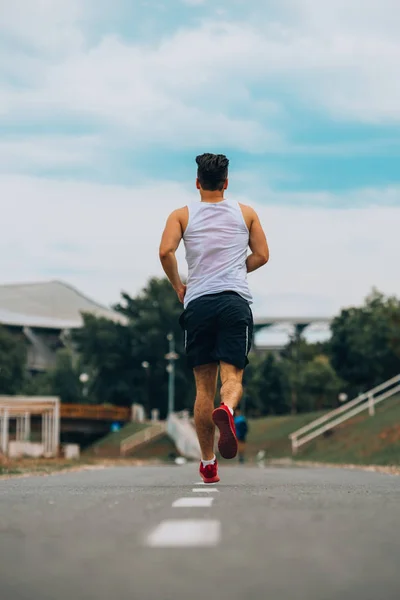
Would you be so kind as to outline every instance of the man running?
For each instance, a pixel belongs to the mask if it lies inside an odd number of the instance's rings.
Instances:
[[[219,481],[217,460],[214,451],[215,426],[219,428],[220,436],[218,446],[221,457],[229,459],[236,457],[238,446],[233,418],[234,410],[243,395],[242,379],[252,341],[253,319],[250,306],[252,299],[247,280],[247,274],[266,264],[269,258],[269,250],[265,235],[256,212],[250,207],[225,199],[224,193],[228,186],[228,169],[229,161],[226,156],[207,153],[196,157],[198,167],[196,185],[202,200],[176,210],[169,215],[162,237],[159,254],[163,268],[184,307],[180,322],[184,332],[185,348],[189,366],[193,368],[196,386],[196,399],[194,409],[195,424],[201,451],[200,473],[205,483],[214,483]],[[185,246],[188,269],[187,285],[182,284],[175,254],[182,238]],[[214,410],[214,405],[219,367],[221,382],[221,405]],[[248,256],[248,246],[251,252]]]

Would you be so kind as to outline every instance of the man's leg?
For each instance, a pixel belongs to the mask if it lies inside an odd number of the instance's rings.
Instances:
[[[236,457],[238,448],[238,444],[233,416],[234,410],[239,403],[243,392],[242,383],[243,373],[244,369],[236,367],[224,361],[220,361],[220,373],[222,386],[220,392],[222,405],[213,411],[213,421],[218,428],[220,433],[218,447],[222,457],[229,459]]]
[[[242,398],[243,390],[242,382],[244,370],[227,363],[221,361],[220,366],[220,374],[222,386],[220,391],[222,404],[223,403],[234,411]]]
[[[196,385],[196,398],[194,412],[195,424],[200,446],[203,460],[208,461],[214,459],[214,450],[215,428],[212,418],[212,414],[214,407],[214,401],[216,392],[218,369],[218,363],[212,363],[194,368],[194,373]]]

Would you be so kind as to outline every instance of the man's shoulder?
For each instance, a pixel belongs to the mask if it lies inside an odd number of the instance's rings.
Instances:
[[[186,206],[175,209],[170,213],[169,217],[171,218],[175,218],[179,219],[187,217],[188,213],[188,207],[186,204]]]
[[[239,202],[238,205],[239,203],[240,208],[248,214],[255,215],[256,213],[256,212],[253,207],[250,206]]]
[[[182,232],[182,234],[184,233],[187,227],[189,218],[189,210],[187,204],[186,206],[176,209],[169,215],[169,218],[170,222],[178,222],[181,228]]]
[[[249,230],[250,230],[251,227],[254,220],[257,216],[255,211],[251,206],[240,203],[239,202],[239,206],[242,212],[243,216],[244,219]]]

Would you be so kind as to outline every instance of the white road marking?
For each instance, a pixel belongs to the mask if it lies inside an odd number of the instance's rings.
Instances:
[[[195,484],[194,485],[198,486],[199,485],[203,485],[209,487],[209,486],[213,486],[216,484],[214,483],[206,483],[203,481],[197,481],[193,483]]]
[[[219,490],[216,488],[211,488],[205,487],[203,488],[194,488],[193,487],[192,492],[197,493],[219,493]]]
[[[151,532],[147,538],[147,545],[151,547],[167,548],[180,547],[211,547],[215,546],[219,543],[221,536],[221,523],[216,520],[167,520],[162,522]]]
[[[177,508],[190,507],[190,508],[197,507],[211,507],[214,498],[210,497],[184,497],[175,501],[172,505],[173,508]]]

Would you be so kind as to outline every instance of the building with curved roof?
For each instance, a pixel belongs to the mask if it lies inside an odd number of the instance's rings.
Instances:
[[[83,326],[83,313],[88,313],[111,320],[118,323],[125,324],[127,319],[117,312],[98,303],[87,297],[74,287],[61,281],[52,281],[41,283],[15,284],[0,285],[0,324],[12,330],[20,331],[25,335],[28,345],[28,369],[32,371],[44,371],[54,365],[56,349],[63,346],[62,339],[66,332]]]

